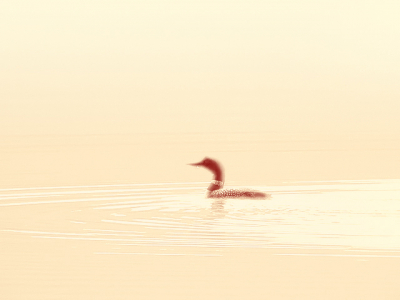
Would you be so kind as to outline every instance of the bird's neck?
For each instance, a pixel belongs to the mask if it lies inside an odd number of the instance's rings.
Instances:
[[[223,182],[224,180],[224,178],[222,170],[219,168],[215,168],[217,169],[212,170],[212,172],[214,176],[214,178],[212,179]]]
[[[223,180],[223,174],[221,170],[219,169],[218,171],[214,170],[213,169],[214,178],[211,182],[210,186],[208,188],[208,193],[210,193],[216,190],[223,188],[224,183]]]

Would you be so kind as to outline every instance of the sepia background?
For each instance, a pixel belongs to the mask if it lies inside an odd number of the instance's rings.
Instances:
[[[395,230],[400,223],[400,184],[399,180],[400,120],[399,84],[400,80],[400,4],[395,1],[190,1],[121,1],[37,1],[15,0],[0,3],[0,194],[1,288],[8,299],[182,299],[242,299],[250,296],[254,299],[339,299],[398,299],[400,290],[396,285],[396,269],[399,265],[400,237]],[[218,159],[226,169],[226,186],[251,186],[272,194],[272,200],[256,203],[239,201],[213,202],[202,195],[212,174],[186,166],[207,156]]]
[[[1,4],[1,85],[1,134],[121,134],[143,132],[212,132],[239,131],[316,132],[324,136],[334,133],[371,132],[378,134],[397,131],[399,127],[398,98],[400,31],[398,19],[399,5],[394,1],[370,1],[363,3],[356,1],[92,1],[40,1],[7,1]]]

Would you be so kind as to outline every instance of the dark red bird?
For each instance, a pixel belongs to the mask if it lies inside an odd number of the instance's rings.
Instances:
[[[224,184],[223,170],[221,165],[215,160],[205,157],[202,161],[198,163],[190,164],[190,165],[199,167],[203,167],[209,170],[214,174],[214,178],[208,188],[207,193],[207,198],[251,198],[266,199],[269,195],[262,192],[248,189],[222,189]]]

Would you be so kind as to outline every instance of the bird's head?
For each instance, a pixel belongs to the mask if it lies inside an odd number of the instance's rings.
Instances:
[[[203,160],[197,163],[189,164],[190,165],[198,167],[203,167],[211,171],[216,174],[220,174],[222,170],[222,168],[220,164],[216,161],[207,157],[206,156]]]

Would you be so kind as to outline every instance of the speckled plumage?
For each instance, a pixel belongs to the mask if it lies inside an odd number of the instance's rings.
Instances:
[[[209,193],[208,197],[211,198],[266,198],[266,194],[261,192],[247,189],[219,189]]]
[[[207,157],[198,163],[192,164],[191,165],[199,167],[204,167],[211,171],[214,175],[214,179],[212,180],[210,185],[208,188],[207,197],[210,198],[252,198],[265,199],[270,196],[262,192],[248,189],[222,189],[224,184],[223,179],[223,171],[221,165],[216,161]]]

